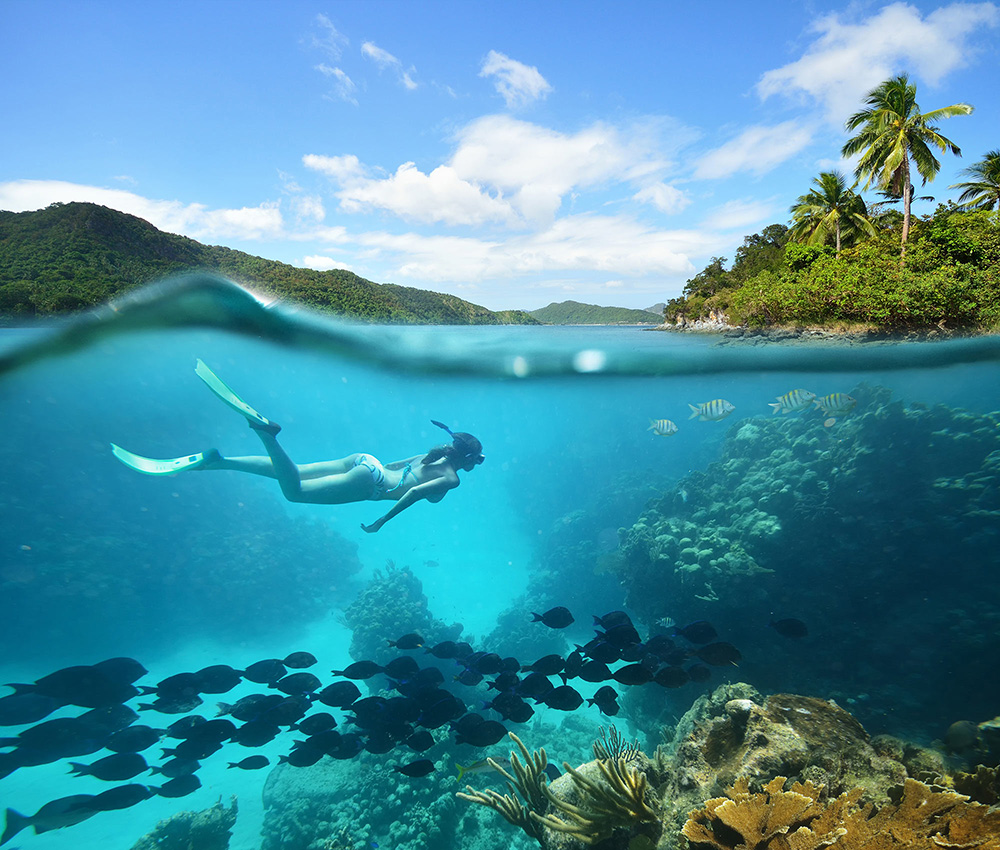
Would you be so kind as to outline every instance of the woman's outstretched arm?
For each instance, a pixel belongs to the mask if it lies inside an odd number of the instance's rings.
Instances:
[[[459,480],[456,475],[453,481],[449,478],[440,478],[415,486],[400,497],[385,515],[369,525],[361,525],[362,529],[369,533],[375,533],[388,521],[410,506],[423,499],[440,500],[451,489],[459,485]]]

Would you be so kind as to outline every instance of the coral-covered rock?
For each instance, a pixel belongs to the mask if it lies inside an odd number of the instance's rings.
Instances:
[[[234,796],[229,807],[225,807],[221,801],[211,808],[196,812],[184,811],[159,822],[155,828],[133,845],[132,850],[227,850],[232,830],[237,817],[237,802]]]

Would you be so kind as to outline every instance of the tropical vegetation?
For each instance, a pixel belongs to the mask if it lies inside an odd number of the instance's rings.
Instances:
[[[901,234],[901,261],[905,255],[911,220],[912,180],[911,163],[925,183],[934,178],[942,166],[931,148],[961,156],[960,147],[939,133],[936,122],[949,117],[972,114],[972,105],[960,103],[923,113],[916,101],[916,86],[903,74],[884,81],[864,97],[865,107],[848,118],[846,124],[847,131],[858,131],[843,144],[842,155],[846,157],[860,155],[855,174],[866,190],[873,184],[903,201],[903,224]]]
[[[633,309],[618,307],[607,307],[570,301],[554,302],[543,308],[530,311],[530,315],[538,321],[546,324],[571,325],[650,324],[658,324],[661,315],[659,311]]]
[[[521,311],[494,312],[451,295],[392,285],[374,283],[346,270],[317,271],[295,267],[219,246],[207,246],[187,238],[163,232],[141,219],[92,203],[54,204],[40,211],[17,213],[0,211],[0,319],[10,322],[59,315],[102,304],[154,280],[195,270],[215,272],[244,285],[263,296],[300,303],[319,311],[368,322],[447,324],[537,324],[536,320]]]
[[[716,257],[685,285],[682,295],[666,303],[665,321],[682,324],[701,318],[757,326],[810,326],[886,330],[967,329],[1000,330],[1000,150],[993,150],[961,173],[969,179],[950,188],[961,190],[958,201],[939,205],[933,214],[914,219],[911,213],[914,174],[927,183],[941,170],[934,149],[960,155],[959,147],[940,133],[936,124],[944,118],[972,113],[971,105],[960,103],[922,113],[916,99],[916,87],[903,74],[883,82],[865,96],[865,107],[847,119],[846,130],[856,133],[842,146],[844,156],[859,156],[853,187],[839,171],[822,172],[790,208],[791,227],[775,224],[746,239],[728,270],[725,258]],[[856,189],[877,188],[882,199],[867,205]],[[902,212],[891,207],[902,200]]]
[[[849,187],[843,174],[837,171],[821,173],[814,181],[815,188],[805,195],[799,197],[791,209],[793,224],[789,234],[792,239],[812,245],[825,245],[832,235],[834,240],[836,256],[840,257],[841,247],[845,240],[852,244],[859,235],[874,236],[875,229],[868,217],[868,212],[864,200]]]
[[[963,190],[957,201],[966,209],[991,209],[995,206],[1000,213],[1000,150],[994,150],[987,153],[981,161],[963,170],[962,174],[973,179],[953,185],[950,188]]]

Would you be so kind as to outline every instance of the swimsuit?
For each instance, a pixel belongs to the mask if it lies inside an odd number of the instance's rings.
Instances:
[[[360,454],[355,461],[354,467],[365,466],[371,473],[374,485],[373,491],[367,500],[379,500],[384,496],[400,488],[406,479],[407,474],[412,474],[411,464],[407,464],[402,473],[399,483],[390,489],[385,487],[385,468],[378,459],[371,455],[365,454]]]

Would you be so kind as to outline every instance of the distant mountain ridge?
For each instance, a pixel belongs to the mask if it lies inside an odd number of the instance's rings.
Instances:
[[[346,270],[319,271],[303,269],[161,231],[145,220],[94,203],[55,204],[38,211],[17,213],[0,210],[0,316],[27,318],[61,314],[102,304],[130,290],[171,275],[198,270],[218,273],[265,296],[290,301],[324,312],[362,321],[421,324],[538,324],[526,311],[493,311],[451,295],[395,285],[374,283]]]
[[[655,313],[650,310],[641,310],[619,307],[607,307],[582,303],[570,300],[562,302],[554,302],[545,307],[529,312],[532,317],[541,322],[549,324],[585,325],[630,324],[662,324],[662,313]]]

